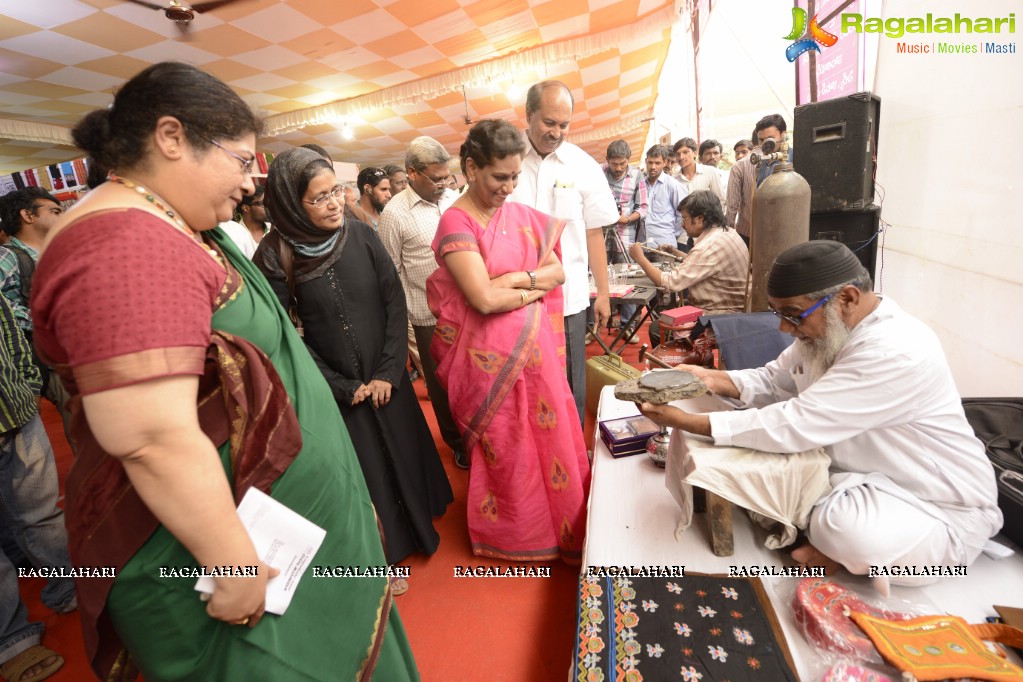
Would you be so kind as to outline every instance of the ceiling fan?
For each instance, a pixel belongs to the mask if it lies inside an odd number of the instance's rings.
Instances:
[[[240,0],[210,0],[189,5],[179,0],[170,0],[166,5],[153,3],[146,0],[126,0],[151,9],[162,11],[167,19],[174,22],[183,34],[188,34],[190,24],[197,15]]]

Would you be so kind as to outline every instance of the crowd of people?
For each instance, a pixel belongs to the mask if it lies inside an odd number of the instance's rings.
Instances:
[[[609,145],[603,166],[566,139],[575,106],[570,89],[558,81],[537,82],[526,94],[524,131],[502,120],[475,123],[457,154],[461,183],[446,149],[428,136],[411,141],[403,164],[361,168],[353,188],[338,180],[328,153],[312,144],[278,154],[261,186],[251,177],[261,122],[229,86],[194,67],[168,62],[146,68],[121,88],[110,107],[91,112],[74,129],[75,142],[107,175],[66,213],[45,190],[25,190],[0,199],[0,220],[10,240],[0,252],[3,401],[0,493],[15,522],[4,542],[0,659],[5,677],[24,671],[41,679],[60,666],[60,656],[40,645],[41,625],[27,621],[11,560],[42,566],[116,566],[116,577],[50,580],[42,601],[58,613],[79,610],[91,665],[101,679],[267,679],[419,679],[414,658],[392,598],[410,588],[406,578],[304,581],[284,617],[265,615],[267,582],[277,574],[257,553],[234,508],[249,488],[257,488],[327,531],[318,563],[373,567],[436,551],[441,540],[433,524],[453,500],[452,489],[412,383],[421,374],[443,439],[457,467],[468,468],[468,536],[475,554],[514,561],[581,561],[590,470],[583,434],[586,339],[612,320],[607,263],[636,262],[657,287],[682,293],[709,315],[742,311],[747,290],[750,201],[773,164],[754,165],[750,153],[769,138],[785,146],[786,122],[777,114],[760,119],[751,138],[735,144],[735,165],[721,169],[722,144],[688,137],[646,150],[644,170],[630,166],[631,151],[623,139]],[[797,343],[763,370],[729,374],[691,367],[715,393],[752,409],[708,418],[667,407],[641,406],[658,423],[773,452],[831,447],[840,479],[813,519],[797,561],[828,561],[859,574],[872,562],[970,563],[1000,526],[992,471],[965,420],[936,338],[924,354],[910,353],[903,340],[925,335],[923,325],[877,294],[844,245],[811,246],[780,257],[771,273],[769,301]],[[53,455],[39,419],[36,396],[45,396],[61,409],[74,455],[64,514],[57,506]],[[211,598],[204,602],[186,581],[154,580],[160,566],[256,566],[251,575],[215,577]],[[885,391],[881,361],[902,358],[906,377],[932,377],[932,384],[911,395]],[[909,513],[920,520],[913,537],[891,532],[891,518]],[[879,554],[868,541],[882,534],[890,539]],[[652,263],[650,251],[669,254],[670,265]],[[907,460],[932,473],[924,478],[904,467]]]

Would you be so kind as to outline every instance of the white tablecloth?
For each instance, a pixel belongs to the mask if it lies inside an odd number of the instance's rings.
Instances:
[[[734,515],[735,554],[731,557],[716,557],[711,551],[707,526],[700,514],[691,527],[676,540],[674,533],[681,511],[665,486],[665,472],[643,454],[617,459],[612,458],[604,443],[595,435],[593,469],[583,567],[593,566],[685,566],[686,572],[728,574],[730,566],[783,566],[789,564],[787,553],[769,551],[763,546],[766,532],[753,526],[747,515],[736,508]],[[891,597],[884,601],[870,586],[867,579],[843,574],[837,581],[878,602],[885,601],[895,609],[908,602],[933,609],[934,613],[952,613],[976,624],[995,614],[993,604],[1023,607],[1023,552],[1018,549],[1013,557],[996,561],[982,555],[967,571],[967,576],[946,578],[933,585],[917,588],[893,587]],[[805,681],[819,679],[821,660],[797,629],[788,600],[791,595],[793,578],[768,578],[763,581],[777,613],[801,678]],[[615,400],[611,385],[602,391],[598,415],[600,420],[639,414],[635,404]],[[709,395],[677,403],[699,413],[721,408],[723,404]],[[999,535],[998,541],[1012,547],[1012,542]]]

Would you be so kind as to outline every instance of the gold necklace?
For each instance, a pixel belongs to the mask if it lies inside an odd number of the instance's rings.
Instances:
[[[489,218],[479,207],[471,194],[467,196],[469,203],[481,225],[485,229],[486,229],[493,214],[492,212]],[[506,231],[504,221],[504,216],[502,213],[502,218],[499,224],[502,234],[506,234]]]
[[[201,242],[196,231],[192,230],[181,217],[176,214],[172,209],[168,208],[157,195],[134,181],[118,176],[112,171],[107,175],[107,180],[120,184],[136,192],[163,212],[181,232],[185,234],[217,262],[221,263],[220,258],[216,250],[208,247]]]

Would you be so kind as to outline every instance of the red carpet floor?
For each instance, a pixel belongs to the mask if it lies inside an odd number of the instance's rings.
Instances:
[[[507,682],[566,681],[574,647],[575,595],[579,569],[560,562],[551,564],[551,578],[455,578],[455,566],[514,565],[473,556],[467,534],[465,505],[469,472],[455,467],[448,450],[441,439],[422,379],[414,383],[423,411],[432,430],[456,499],[435,525],[442,538],[439,550],[431,557],[414,556],[405,562],[411,566],[408,592],[395,600],[406,629],[424,682],[476,681]],[[58,616],[41,605],[39,594],[45,582],[41,579],[21,579],[21,591],[32,619],[44,622],[47,629],[42,642],[62,655],[66,662],[62,670],[48,679],[58,682],[81,682],[94,679],[86,660],[77,614]],[[72,460],[56,410],[46,402],[42,414],[56,454],[62,487]],[[625,359],[636,364],[639,345],[628,345],[624,352]],[[586,415],[586,443],[592,443],[594,416]],[[603,352],[595,342],[586,348],[589,356]]]

